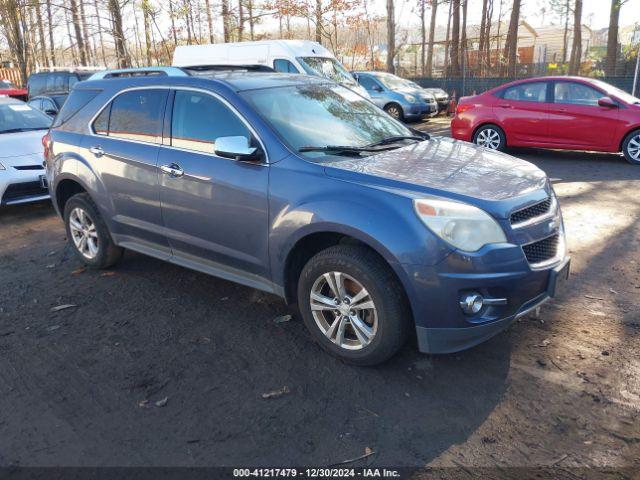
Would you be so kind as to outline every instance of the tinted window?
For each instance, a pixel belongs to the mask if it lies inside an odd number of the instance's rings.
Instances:
[[[296,67],[290,61],[283,59],[275,59],[274,62],[274,68],[277,72],[288,73],[299,73]]]
[[[58,110],[56,106],[51,100],[47,99],[43,99],[42,102],[42,109],[43,111],[52,110],[57,112],[57,110]]]
[[[94,133],[102,135],[108,135],[108,130],[110,113],[111,109],[111,103],[105,108],[104,108],[94,122],[93,125]]]
[[[148,142],[159,143],[158,139],[162,134],[162,124],[164,108],[168,92],[167,90],[150,90],[145,89],[126,92],[115,98],[112,103],[108,132],[109,136],[132,140]],[[71,100],[70,98],[65,105],[66,106]]]
[[[29,77],[28,84],[28,90],[30,96],[35,96],[43,92],[45,88],[46,82],[45,76],[41,74],[34,74]]]
[[[46,75],[46,79],[45,92],[65,92],[69,90],[68,80],[69,76],[69,73],[52,73]]]
[[[34,108],[40,110],[42,110],[42,101],[39,99],[34,99],[30,101],[27,104]]]
[[[195,92],[183,91],[176,91],[172,119],[172,146],[209,153],[213,153],[215,140],[220,137],[229,136],[244,136],[251,139],[251,134],[246,126],[235,113],[230,110],[224,103],[209,95]]]
[[[598,106],[598,99],[604,96],[604,94],[590,87],[580,83],[570,82],[556,82],[554,90],[554,98],[555,103],[591,106]]]
[[[65,123],[101,92],[98,90],[74,90],[63,105],[59,113],[55,118],[53,126],[57,127]],[[56,109],[54,105],[52,109]]]
[[[360,85],[364,87],[366,90],[371,91],[375,91],[377,87],[378,91],[380,88],[376,81],[373,79],[369,77],[365,76],[360,76],[358,82],[359,80]]]
[[[547,86],[546,82],[534,82],[522,84],[508,88],[503,91],[503,98],[507,100],[511,100],[533,102],[546,102],[546,94]]]

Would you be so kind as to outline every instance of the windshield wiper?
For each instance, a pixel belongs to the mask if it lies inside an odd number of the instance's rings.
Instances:
[[[29,128],[14,128],[10,129],[0,130],[0,134],[5,133],[15,133],[28,131],[39,130],[47,129],[47,127],[31,127]]]
[[[323,146],[303,146],[298,149],[299,152],[334,152],[338,153],[343,152],[350,153],[373,152],[379,152],[391,150],[396,147],[378,148],[374,148],[373,149],[374,145],[367,145],[362,147],[352,146],[328,145]]]
[[[426,138],[415,135],[412,136],[408,135],[407,136],[401,135],[396,136],[392,136],[388,137],[376,142],[367,145],[364,147],[372,147],[391,144],[399,141],[406,140],[415,140],[419,142],[426,140]]]

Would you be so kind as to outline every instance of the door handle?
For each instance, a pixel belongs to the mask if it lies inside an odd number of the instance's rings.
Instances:
[[[178,164],[172,163],[173,164],[160,166],[160,170],[164,173],[169,175],[172,177],[180,177],[184,175],[184,172]]]
[[[104,151],[100,146],[94,146],[89,149],[89,150],[91,153],[97,157],[99,157],[103,156],[105,152]]]
[[[513,108],[512,105],[508,104],[499,104],[498,106],[501,108]]]

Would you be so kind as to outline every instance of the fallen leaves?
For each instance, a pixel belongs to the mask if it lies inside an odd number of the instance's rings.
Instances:
[[[290,390],[289,387],[285,386],[283,388],[264,393],[262,394],[262,398],[265,399],[271,399],[278,398],[286,394],[290,394]]]

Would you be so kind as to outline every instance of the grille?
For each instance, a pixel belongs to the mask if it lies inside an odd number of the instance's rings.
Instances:
[[[530,264],[538,264],[554,258],[557,254],[559,241],[559,233],[542,240],[523,246],[523,250],[527,259]]]
[[[25,166],[16,166],[12,168],[15,168],[17,170],[42,170],[45,168],[41,165],[29,165]]]
[[[2,203],[4,203],[37,196],[46,195],[49,193],[47,188],[42,187],[39,181],[32,182],[26,182],[8,185],[2,198]]]
[[[548,198],[531,206],[517,211],[511,214],[510,221],[512,225],[516,225],[522,223],[531,219],[537,217],[547,214],[550,210],[551,206],[551,198]]]

